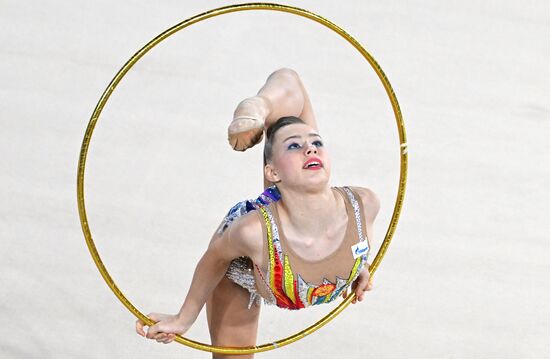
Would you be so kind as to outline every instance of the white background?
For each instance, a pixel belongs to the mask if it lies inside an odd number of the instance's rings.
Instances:
[[[372,358],[540,358],[550,355],[547,332],[550,325],[548,190],[550,117],[550,5],[539,1],[381,1],[288,1],[292,5],[312,10],[342,26],[368,49],[384,69],[400,101],[408,134],[410,169],[404,211],[393,242],[376,276],[375,288],[362,304],[351,307],[325,328],[295,344],[257,357],[327,358],[342,355]],[[226,143],[226,126],[238,101],[255,93],[271,71],[284,66],[298,71],[308,89],[333,161],[333,185],[366,185],[380,194],[382,209],[374,231],[379,245],[391,216],[399,171],[397,134],[389,103],[372,70],[353,48],[335,34],[311,21],[284,13],[244,12],[211,19],[174,35],[144,57],[117,88],[98,123],[90,149],[86,179],[87,208],[92,232],[105,264],[123,292],[141,311],[177,312],[196,263],[221,217],[235,201],[257,195],[261,188],[261,148],[237,154]],[[85,246],[76,208],[76,170],[81,141],[91,113],[106,85],[130,56],[157,34],[189,17],[228,2],[170,1],[154,2],[62,1],[52,2],[0,1],[0,152],[0,319],[0,357],[5,358],[170,358],[175,357],[204,358],[210,355],[176,344],[164,346],[135,335],[132,315],[119,303],[100,276]],[[261,319],[260,342],[271,341],[305,327],[332,307],[295,314],[266,307]],[[188,336],[207,342],[206,325],[201,318]]]

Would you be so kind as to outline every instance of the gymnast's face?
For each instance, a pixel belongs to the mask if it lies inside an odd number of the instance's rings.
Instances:
[[[303,124],[291,124],[280,129],[275,133],[272,148],[272,159],[266,166],[265,170],[266,178],[270,181],[283,186],[313,188],[326,186],[330,176],[330,160],[324,146],[323,140],[314,129],[307,125]]]

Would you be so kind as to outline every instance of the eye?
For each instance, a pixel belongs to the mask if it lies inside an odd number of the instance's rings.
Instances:
[[[319,140],[317,140],[312,143],[312,144],[317,147],[321,147],[323,146],[323,142]]]
[[[299,149],[301,146],[297,143],[292,143],[288,145],[287,149],[291,150],[294,149]]]

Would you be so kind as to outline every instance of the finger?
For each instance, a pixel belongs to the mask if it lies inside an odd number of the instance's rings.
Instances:
[[[160,333],[156,335],[155,334],[154,340],[155,340],[160,343],[164,341],[167,335],[164,333]]]
[[[136,333],[142,336],[143,337],[145,337],[146,334],[143,328],[145,326],[143,322],[140,321],[142,320],[137,320],[136,323]]]
[[[373,286],[372,280],[369,280],[369,282],[367,284],[366,290],[368,291],[372,290]]]
[[[355,291],[356,297],[358,297],[358,298],[363,296],[364,292],[366,289],[366,284],[364,285],[358,285],[358,286]]]
[[[366,276],[361,277],[361,278],[357,284],[358,285],[354,288],[357,295],[362,294],[363,291],[367,290],[367,288],[370,282],[370,277]]]
[[[369,268],[365,268],[367,269],[364,269],[364,274],[366,278],[370,279],[371,275],[370,270],[369,272]]]
[[[159,333],[160,331],[158,326],[156,325],[150,326],[147,332],[146,337],[150,339],[155,339],[155,338]]]
[[[161,342],[164,344],[168,344],[174,340],[175,336],[174,334],[167,334]]]
[[[356,293],[357,300],[360,302],[363,301],[363,300],[365,296],[365,292],[367,289],[365,288],[361,290]]]
[[[342,296],[345,300],[347,298],[348,294],[348,290],[346,287],[346,290],[342,292]]]

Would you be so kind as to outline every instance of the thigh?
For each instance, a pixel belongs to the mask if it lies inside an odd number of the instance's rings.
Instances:
[[[260,307],[254,304],[248,309],[250,294],[247,290],[241,287],[224,277],[212,294],[206,304],[207,310],[207,317],[212,344],[218,346],[252,346],[256,344]],[[214,354],[212,358],[237,358],[241,359],[254,357],[253,355],[225,356],[227,355]]]

